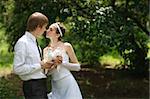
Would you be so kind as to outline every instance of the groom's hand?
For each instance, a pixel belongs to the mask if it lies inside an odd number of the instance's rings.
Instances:
[[[45,62],[41,61],[41,68],[44,69],[51,69],[54,64],[54,62]]]

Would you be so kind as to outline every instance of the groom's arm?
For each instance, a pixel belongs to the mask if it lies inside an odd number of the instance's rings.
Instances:
[[[20,75],[24,75],[32,73],[37,71],[41,69],[41,64],[39,63],[31,64],[27,64],[25,60],[26,60],[27,56],[27,51],[26,42],[22,41],[19,41],[15,46],[14,60],[13,69],[14,73]]]

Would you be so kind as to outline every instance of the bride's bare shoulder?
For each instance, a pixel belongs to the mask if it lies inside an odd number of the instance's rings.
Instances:
[[[71,44],[72,43],[65,42],[64,45],[67,52],[73,49],[73,48]]]
[[[72,45],[70,43],[66,42],[64,44],[65,47],[71,47]]]

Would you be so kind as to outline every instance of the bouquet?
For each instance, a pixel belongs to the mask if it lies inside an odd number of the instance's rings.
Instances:
[[[53,52],[49,47],[44,53],[44,62],[55,62],[53,61],[57,60],[58,57],[63,57],[63,52],[65,51],[60,48],[58,46]],[[60,65],[57,65],[56,68],[58,72],[60,68]],[[46,75],[47,74],[49,70],[47,68],[45,71]],[[55,67],[55,66],[54,65],[54,67]]]
[[[48,47],[44,52],[44,61],[43,59],[44,63],[48,62],[52,62],[52,52]],[[49,70],[47,69],[45,69],[45,74],[47,74]]]
[[[53,51],[52,56],[53,61],[54,60],[58,60],[59,57],[63,58],[63,56],[64,50],[62,48],[58,47]],[[57,69],[58,72],[60,68],[60,65],[57,65],[56,69]]]

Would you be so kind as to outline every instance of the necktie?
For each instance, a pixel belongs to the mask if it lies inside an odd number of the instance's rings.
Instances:
[[[42,51],[40,51],[39,45],[37,39],[36,41],[37,47],[40,55],[41,61],[42,59]],[[46,73],[45,69],[44,68],[43,71],[45,75]]]
[[[36,41],[37,47],[40,55],[41,61],[42,59],[42,51],[40,51],[39,45],[37,39]]]

